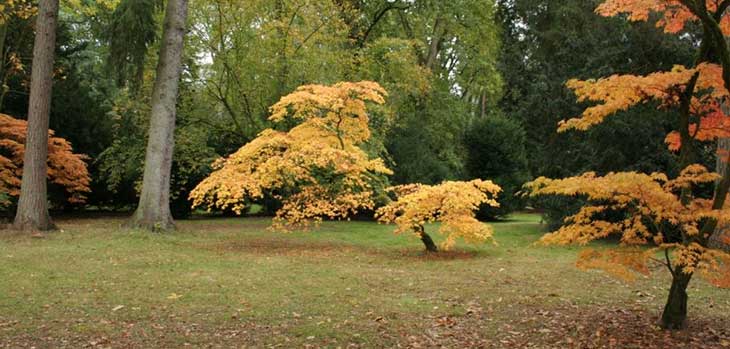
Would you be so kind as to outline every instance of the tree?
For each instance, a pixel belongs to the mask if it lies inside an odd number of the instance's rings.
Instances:
[[[48,180],[53,183],[64,188],[68,196],[67,200],[71,203],[83,203],[86,199],[85,194],[89,192],[90,179],[84,155],[74,154],[71,146],[64,138],[54,137],[54,132],[50,129],[48,143]],[[26,121],[16,119],[4,114],[0,114],[0,193],[6,193],[7,197],[0,197],[0,206],[10,205],[10,199],[20,195],[20,191],[24,160],[26,136],[28,126]]]
[[[186,26],[188,0],[170,0],[167,4],[164,23],[163,38],[160,50],[156,79],[151,102],[152,107],[142,190],[138,206],[128,225],[132,227],[140,227],[153,230],[167,230],[175,228],[170,210],[170,180],[174,147],[174,136],[177,98],[182,67],[183,48]]]
[[[437,252],[438,248],[431,237],[425,230],[425,223],[441,222],[439,232],[447,237],[441,245],[444,250],[451,249],[459,237],[471,243],[477,243],[492,240],[493,231],[489,226],[482,223],[475,218],[475,212],[481,205],[486,204],[493,207],[499,207],[496,197],[501,192],[501,188],[492,182],[477,179],[467,182],[448,181],[434,186],[415,184],[392,187],[388,190],[396,194],[397,199],[378,209],[376,215],[381,223],[397,223],[396,234],[412,232],[423,241],[427,252]]]
[[[524,207],[524,200],[516,195],[522,185],[529,179],[527,169],[527,156],[525,148],[525,132],[519,123],[514,120],[495,113],[476,121],[467,129],[464,142],[466,150],[466,169],[471,178],[490,178],[503,189],[499,207],[493,207],[487,204],[481,207],[477,216],[480,219],[492,220],[505,217],[511,213]]]
[[[378,188],[383,188],[387,175],[392,174],[380,158],[372,158],[361,148],[371,137],[369,118],[366,107],[368,103],[383,104],[386,93],[377,83],[364,81],[355,83],[343,82],[331,86],[307,85],[284,97],[271,108],[270,120],[274,123],[295,125],[288,131],[265,130],[255,139],[227,158],[219,161],[213,166],[217,169],[190,193],[194,206],[207,206],[220,209],[230,209],[240,215],[253,202],[270,195],[282,201],[281,207],[276,213],[273,228],[283,230],[306,227],[325,218],[345,218],[363,209],[373,209]]]
[[[58,0],[40,0],[36,24],[36,37],[34,47],[28,122],[28,127],[23,165],[23,172],[20,197],[13,227],[20,230],[36,230],[45,231],[55,229],[48,212],[47,191],[47,182],[48,134],[50,111],[57,21],[59,6]]]
[[[157,25],[156,16],[157,10],[163,2],[159,0],[123,0],[115,7],[109,26],[109,55],[108,60],[109,68],[115,73],[117,82],[121,87],[131,82],[133,92],[139,92],[144,78],[144,70],[149,46],[157,39]]]
[[[545,238],[546,243],[584,243],[613,234],[621,234],[623,247],[652,243],[665,252],[665,263],[672,276],[672,284],[660,323],[663,328],[676,329],[686,326],[687,308],[687,287],[694,273],[708,274],[720,286],[728,286],[730,255],[708,246],[718,224],[728,220],[724,206],[730,184],[730,175],[709,174],[703,166],[695,164],[698,142],[711,141],[728,136],[727,118],[719,106],[729,97],[730,77],[730,54],[723,33],[730,23],[725,13],[730,1],[682,1],[608,0],[596,8],[599,14],[611,16],[628,12],[630,20],[647,20],[651,12],[659,12],[660,21],[656,24],[672,34],[681,31],[687,22],[698,21],[702,24],[703,33],[697,65],[693,68],[678,66],[670,71],[653,73],[645,76],[617,75],[598,80],[573,80],[568,83],[582,101],[591,101],[600,103],[586,109],[580,116],[561,123],[559,131],[571,129],[584,130],[602,122],[610,115],[648,101],[657,101],[660,107],[678,110],[679,116],[672,133],[666,138],[671,147],[679,151],[680,176],[672,180],[663,174],[644,175],[635,173],[616,173],[600,177],[593,174],[559,180],[539,179],[529,185],[534,194],[585,195],[590,202],[570,219],[570,224]],[[631,253],[610,252],[606,253],[587,252],[583,256],[585,266],[608,269],[630,265],[632,269],[645,270],[651,253],[635,250]],[[615,223],[602,217],[607,211],[627,209],[630,215]],[[702,188],[717,183],[710,195]],[[722,64],[705,63],[716,60]]]

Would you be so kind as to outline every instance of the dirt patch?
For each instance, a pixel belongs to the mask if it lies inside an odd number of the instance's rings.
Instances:
[[[346,255],[351,254],[357,249],[353,246],[339,243],[306,241],[282,238],[256,238],[237,241],[225,241],[201,245],[197,247],[223,254],[226,253],[242,253],[269,256],[273,255],[278,256],[314,256],[329,257],[337,255]]]
[[[405,259],[420,261],[440,261],[463,260],[473,259],[478,257],[479,253],[472,251],[455,250],[445,251],[440,251],[435,253],[422,250],[414,250],[411,249],[407,250],[403,250],[398,253],[397,257]]]
[[[431,253],[418,249],[388,250],[369,248],[338,242],[329,241],[325,242],[294,239],[285,237],[255,238],[250,238],[238,241],[225,241],[195,246],[199,248],[223,254],[228,253],[242,253],[266,256],[310,256],[321,257],[342,256],[358,254],[381,258],[385,258],[418,262],[421,261],[425,262],[463,260],[478,258],[479,252],[457,250],[449,251],[441,251],[437,253]]]

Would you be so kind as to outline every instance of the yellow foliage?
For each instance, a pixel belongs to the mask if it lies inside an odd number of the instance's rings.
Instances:
[[[87,157],[83,155],[73,153],[71,145],[64,138],[54,137],[53,131],[49,131],[48,152],[48,177],[51,182],[64,187],[70,196],[68,200],[73,203],[80,203],[85,201],[85,194],[89,192],[90,179],[85,161]],[[16,119],[4,114],[0,114],[0,192],[16,197],[20,195],[20,191],[27,125],[26,121]],[[7,202],[0,202],[0,204],[7,204]]]
[[[716,275],[727,268],[730,255],[724,252],[706,247],[709,236],[700,236],[701,225],[709,218],[717,220],[721,226],[730,222],[730,209],[713,210],[711,200],[695,197],[688,193],[699,185],[713,184],[720,177],[700,165],[691,165],[683,170],[677,179],[668,180],[666,175],[659,173],[650,175],[633,172],[610,173],[604,176],[588,173],[581,176],[555,180],[542,177],[524,186],[531,196],[548,195],[581,196],[589,201],[578,213],[566,218],[566,224],[557,231],[546,235],[541,239],[541,243],[551,245],[586,244],[594,240],[605,238],[611,235],[620,235],[622,248],[606,252],[585,251],[578,263],[582,268],[599,268],[624,279],[631,270],[646,274],[648,270],[647,263],[656,250],[626,250],[627,246],[655,245],[661,250],[672,250],[673,266],[687,273],[698,272],[705,275]],[[607,219],[606,212],[625,212],[622,218]],[[730,281],[720,278],[713,281],[717,284]],[[682,191],[686,197],[683,204]]]
[[[644,275],[649,275],[650,273],[647,263],[654,256],[655,249],[621,248],[612,250],[602,251],[591,249],[587,249],[581,252],[576,265],[581,270],[595,269],[602,270],[617,278],[627,281],[634,281],[637,273]]]
[[[369,119],[366,108],[366,102],[382,104],[387,93],[377,83],[364,81],[356,83],[346,82],[331,86],[309,85],[300,87],[293,93],[284,97],[271,108],[271,121],[278,122],[290,119],[300,123],[287,132],[269,129],[260,133],[258,137],[227,158],[214,163],[216,170],[189,194],[194,206],[207,206],[211,208],[230,209],[239,214],[253,201],[260,199],[269,194],[283,201],[283,207],[277,212],[273,228],[283,230],[294,228],[305,228],[312,222],[317,222],[324,218],[345,218],[361,209],[373,209],[373,188],[383,176],[392,174],[380,158],[372,159],[359,146],[370,138]]]
[[[396,234],[412,232],[419,236],[425,223],[441,222],[440,233],[446,236],[446,240],[442,244],[441,249],[448,250],[453,246],[458,238],[463,238],[466,242],[477,243],[492,240],[493,230],[488,226],[478,221],[475,217],[475,212],[483,203],[495,207],[500,206],[495,197],[501,192],[501,188],[492,182],[478,179],[467,182],[448,181],[434,186],[415,184],[394,187],[389,189],[399,198],[378,210],[376,215],[380,222],[397,224]]]
[[[33,16],[37,12],[37,8],[31,0],[3,0],[0,4],[0,25],[4,25],[10,18],[15,17],[22,19],[27,19]]]

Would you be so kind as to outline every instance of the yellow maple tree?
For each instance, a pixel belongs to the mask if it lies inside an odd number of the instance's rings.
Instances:
[[[398,198],[377,210],[376,216],[381,223],[397,224],[396,234],[412,232],[416,236],[420,238],[429,252],[437,252],[438,248],[426,231],[425,224],[430,223],[441,222],[439,233],[446,237],[440,247],[446,251],[453,247],[459,237],[470,243],[481,243],[486,241],[493,240],[493,231],[491,227],[475,219],[475,212],[483,203],[493,207],[498,207],[497,197],[502,188],[490,181],[477,179],[467,182],[459,181],[447,181],[437,185],[412,184],[388,188]]]
[[[48,177],[49,181],[63,187],[68,194],[68,201],[72,203],[83,203],[85,199],[85,194],[89,192],[90,179],[86,163],[87,156],[79,154],[74,154],[70,143],[62,138],[54,136],[52,129],[49,133],[48,150]],[[22,175],[24,152],[24,147],[27,131],[27,121],[16,119],[8,115],[0,114],[0,192],[8,195],[5,199],[0,198],[0,204],[5,205],[9,204],[9,198],[19,196]]]
[[[360,82],[343,82],[331,86],[307,85],[284,97],[271,108],[270,120],[277,123],[291,122],[297,124],[288,131],[265,130],[255,139],[227,158],[219,160],[215,165],[216,170],[189,194],[194,206],[207,206],[211,208],[230,209],[240,214],[253,202],[269,194],[282,201],[282,206],[276,213],[273,228],[280,230],[303,228],[324,218],[344,218],[361,210],[374,208],[375,189],[385,183],[385,176],[392,174],[381,158],[372,158],[360,147],[371,138],[367,103],[384,104],[387,92],[376,83],[364,81]]]

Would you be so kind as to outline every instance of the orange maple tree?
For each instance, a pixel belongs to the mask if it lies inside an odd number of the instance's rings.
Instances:
[[[591,173],[564,179],[539,178],[525,187],[534,195],[564,195],[585,197],[589,202],[578,213],[568,218],[564,227],[542,239],[545,244],[584,244],[614,234],[622,236],[619,248],[606,251],[586,250],[579,259],[578,266],[584,268],[601,268],[612,274],[629,278],[632,272],[649,273],[649,263],[662,262],[672,275],[672,284],[660,323],[664,328],[673,329],[685,327],[687,314],[687,287],[694,274],[703,275],[717,286],[730,287],[730,255],[711,247],[709,242],[719,224],[727,223],[730,218],[725,202],[730,186],[730,174],[724,177],[710,172],[695,162],[699,142],[730,137],[730,120],[720,107],[728,102],[730,81],[730,51],[724,35],[730,32],[730,20],[726,14],[730,0],[606,0],[596,9],[597,13],[605,16],[626,15],[629,20],[640,21],[659,18],[656,25],[668,33],[680,33],[688,22],[697,22],[703,27],[703,35],[695,67],[677,66],[669,72],[658,72],[644,76],[618,75],[596,80],[571,80],[566,84],[578,95],[578,101],[596,102],[578,117],[560,122],[559,131],[584,130],[602,122],[608,116],[642,103],[655,102],[662,108],[678,110],[679,119],[674,131],[666,136],[671,149],[678,151],[681,174],[672,180],[664,174],[612,173],[602,176]],[[703,195],[701,188],[715,185],[715,191],[711,196]],[[655,245],[654,249],[638,248],[643,245]],[[663,258],[655,258],[659,251]]]
[[[55,137],[53,131],[49,131],[48,170],[48,180],[63,187],[68,194],[68,201],[72,203],[83,203],[85,199],[85,194],[89,192],[90,179],[86,163],[87,156],[79,154],[74,154],[70,143],[63,138]],[[5,198],[0,197],[0,205],[6,205],[10,203],[9,198],[19,196],[22,174],[25,138],[27,131],[27,122],[4,114],[0,114],[0,193],[7,194]]]

